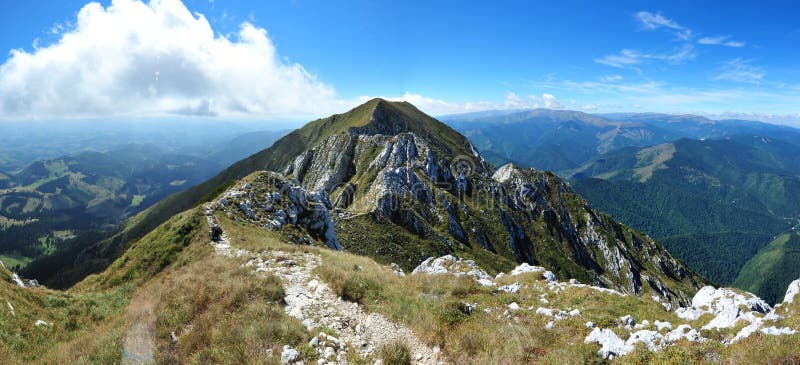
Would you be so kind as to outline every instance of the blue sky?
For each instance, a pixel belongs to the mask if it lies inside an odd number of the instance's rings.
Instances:
[[[758,3],[675,1],[587,2],[510,2],[416,1],[394,2],[358,1],[254,1],[162,0],[137,6],[133,0],[118,0],[113,7],[108,0],[86,11],[85,1],[32,1],[3,3],[1,49],[5,50],[0,80],[0,104],[0,116],[10,120],[30,118],[181,115],[226,118],[303,118],[337,112],[374,95],[410,101],[432,114],[503,108],[551,107],[597,112],[647,111],[742,116],[778,121],[796,121],[800,112],[800,12],[800,7],[789,2]],[[186,31],[171,37],[170,18],[181,18]],[[220,38],[243,49],[241,55],[233,57]],[[41,77],[41,73],[57,73],[56,81]],[[90,26],[80,27],[79,12]],[[135,19],[126,28],[119,19]],[[239,63],[247,65],[248,74],[240,70]]]

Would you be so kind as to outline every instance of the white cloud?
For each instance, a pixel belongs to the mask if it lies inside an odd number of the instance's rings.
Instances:
[[[615,75],[608,75],[600,77],[600,81],[605,82],[611,83],[616,82],[623,80],[623,76],[614,74]]]
[[[534,95],[529,95],[525,97],[522,97],[510,91],[506,96],[505,100],[502,106],[496,109],[532,109],[539,108],[560,109],[565,108],[553,94],[544,93],[540,96]]]
[[[656,92],[661,89],[662,84],[654,81],[650,81],[635,83],[616,83],[589,81],[578,82],[574,81],[564,81],[556,87],[560,89],[588,94],[600,94],[621,95],[644,94]]]
[[[600,108],[596,105],[592,104],[586,104],[581,107],[582,110],[587,111],[595,111],[599,109]]]
[[[796,127],[800,127],[800,113],[769,113],[747,112],[726,112],[722,113],[705,114],[703,115],[711,119],[736,119],[760,121],[763,122],[776,124],[791,125]]]
[[[241,24],[238,33],[231,37],[216,35],[203,14],[193,14],[178,0],[153,0],[148,3],[132,0],[114,0],[106,9],[97,3],[89,3],[80,10],[74,23],[57,24],[51,31],[61,37],[49,46],[39,47],[30,53],[20,50],[13,50],[8,60],[0,66],[0,119],[101,117],[116,116],[160,116],[172,114],[270,117],[320,115],[340,109],[344,103],[337,100],[334,89],[306,71],[302,65],[281,60],[266,30],[246,22]]]
[[[595,62],[606,65],[619,68],[640,64],[643,60],[638,51],[628,49],[624,49],[618,54],[607,55],[605,56],[594,60]]]
[[[691,30],[664,16],[659,13],[653,13],[645,11],[641,11],[635,14],[635,18],[640,22],[644,29],[653,30],[660,28],[666,28],[672,31],[675,36],[683,40],[689,40],[692,36],[692,32]]]
[[[56,23],[49,28],[49,33],[52,35],[58,35],[68,29],[72,28],[73,26],[71,22],[67,21],[66,22],[60,23]]]
[[[700,38],[698,41],[699,44],[706,45],[718,45],[737,48],[745,47],[745,42],[733,40],[730,40],[731,36],[727,35],[726,36],[706,37]]]
[[[695,58],[694,47],[688,44],[686,44],[678,50],[674,54],[657,55],[653,55],[651,59],[663,60],[669,63],[674,64],[680,64],[686,61],[691,60]]]
[[[545,109],[546,108],[555,109],[561,109],[565,107],[551,94],[545,94],[547,93],[543,94],[541,98],[544,104]]]
[[[551,94],[544,93],[540,96],[534,95],[521,96],[513,92],[508,92],[505,96],[504,103],[494,106],[493,109],[524,109],[547,108],[557,109],[563,107],[557,99]]]
[[[595,62],[618,68],[627,68],[647,62],[652,61],[663,61],[672,64],[680,64],[684,62],[695,58],[694,47],[689,44],[684,44],[681,48],[676,49],[674,53],[665,54],[653,53],[644,53],[636,50],[624,49],[617,54],[608,55],[594,60]]]
[[[734,58],[723,63],[722,68],[720,73],[713,78],[716,80],[724,80],[736,82],[755,84],[759,84],[763,79],[766,72],[761,67],[753,66],[750,60],[744,60],[740,58]]]
[[[660,27],[665,27],[677,30],[685,29],[674,21],[670,19],[665,17],[659,13],[654,14],[649,12],[643,11],[639,11],[635,16],[641,23],[645,28],[650,29],[656,29]]]

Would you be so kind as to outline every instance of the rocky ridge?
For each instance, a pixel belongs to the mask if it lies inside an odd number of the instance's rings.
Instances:
[[[546,267],[560,276],[627,293],[647,293],[657,296],[670,305],[687,304],[703,281],[651,239],[594,210],[563,181],[552,173],[506,165],[496,170],[484,160],[467,139],[406,103],[394,103],[376,99],[347,113],[314,122],[299,130],[297,134],[307,136],[306,149],[292,155],[273,150],[285,160],[279,173],[256,173],[228,191],[218,204],[232,216],[284,234],[290,242],[304,244],[320,242],[329,247],[374,257],[384,263],[394,262],[409,271],[428,258],[449,255],[470,258],[491,272],[507,271],[523,262]]]

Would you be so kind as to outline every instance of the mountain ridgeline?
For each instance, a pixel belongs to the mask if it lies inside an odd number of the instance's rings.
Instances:
[[[627,147],[647,147],[684,138],[698,139],[717,138],[746,134],[756,134],[767,137],[780,137],[792,128],[750,121],[730,120],[717,121],[694,115],[671,115],[651,113],[594,115],[575,111],[563,110],[535,109],[522,111],[500,111],[462,114],[443,117],[443,121],[461,132],[471,140],[490,162],[500,165],[509,162],[514,162],[522,166],[555,171],[559,173],[574,169],[603,154]]]
[[[612,288],[629,293],[651,293],[673,303],[686,303],[704,280],[666,252],[662,246],[645,235],[622,225],[593,209],[563,181],[552,173],[506,165],[497,170],[484,160],[469,140],[454,130],[418,110],[410,104],[374,99],[347,112],[314,121],[284,137],[269,148],[238,162],[208,181],[167,198],[132,219],[120,233],[85,250],[71,273],[84,273],[100,269],[123,251],[126,243],[142,235],[174,214],[213,198],[237,181],[257,171],[267,170],[285,174],[270,180],[286,181],[274,186],[256,186],[262,189],[279,189],[283,193],[294,191],[292,201],[301,205],[288,210],[289,216],[275,216],[272,195],[248,193],[225,197],[239,208],[238,218],[275,229],[275,225],[265,224],[265,218],[288,220],[290,224],[279,223],[279,229],[300,228],[308,234],[287,235],[287,239],[305,243],[314,242],[374,257],[384,263],[394,262],[409,270],[429,257],[451,254],[472,259],[492,273],[507,270],[522,262],[543,265],[561,277]],[[315,213],[305,207],[310,201],[325,207],[323,214]],[[250,184],[271,184],[253,180]],[[334,227],[332,233],[322,227]]]

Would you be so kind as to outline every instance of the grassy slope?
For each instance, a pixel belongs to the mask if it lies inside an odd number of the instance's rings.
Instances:
[[[0,262],[3,262],[7,267],[11,267],[16,266],[23,267],[32,260],[31,258],[16,254],[4,254],[0,256]]]
[[[570,364],[605,363],[596,355],[597,345],[582,343],[589,331],[584,324],[588,320],[602,327],[616,328],[619,317],[630,314],[639,321],[643,319],[680,323],[679,319],[646,296],[620,296],[584,288],[569,288],[558,293],[549,290],[541,275],[531,274],[495,279],[499,286],[519,282],[524,286],[518,294],[497,293],[490,288],[480,286],[470,278],[445,275],[410,275],[403,277],[395,275],[392,270],[367,257],[315,247],[285,245],[271,238],[271,233],[248,224],[223,218],[220,223],[230,235],[234,246],[255,250],[300,250],[319,254],[324,262],[316,272],[337,294],[410,327],[423,341],[440,347],[454,363],[497,364],[520,363],[547,363]],[[736,364],[776,361],[789,358],[800,342],[798,336],[769,336],[758,334],[733,346],[725,347],[718,342],[698,343],[683,342],[664,351],[654,353],[641,348],[629,356],[618,359],[620,363],[633,364],[666,363],[701,363],[716,359]],[[583,316],[558,321],[551,331],[542,329],[550,319],[534,313],[537,307],[581,310]],[[476,304],[478,309],[469,316],[458,309],[461,302]],[[732,335],[728,332],[703,331],[704,336],[719,339]],[[506,306],[514,301],[524,310],[506,315]],[[798,320],[792,315],[777,325],[798,326]],[[709,318],[703,317],[691,325],[698,329]],[[549,302],[544,304],[539,299],[543,294]],[[799,308],[793,308],[790,313],[797,313]]]
[[[797,232],[791,231],[780,235],[772,241],[745,264],[734,283],[735,286],[751,292],[758,293],[768,302],[773,303],[781,301],[786,288],[790,282],[800,277],[800,236]]]
[[[14,306],[16,315],[9,316],[4,312],[0,319],[0,358],[9,363],[37,361],[47,363],[107,363],[118,362],[121,353],[122,339],[129,322],[125,308],[138,295],[141,286],[171,264],[190,243],[199,244],[198,239],[204,237],[205,225],[201,223],[199,214],[189,212],[174,217],[160,227],[132,245],[131,250],[104,273],[91,277],[72,290],[64,292],[43,288],[23,289],[7,282],[0,282],[0,296]],[[33,323],[39,319],[49,322],[48,326],[34,327]],[[183,256],[194,260],[199,256]],[[91,336],[99,332],[105,336]]]
[[[18,287],[6,279],[7,274],[0,273],[0,305],[0,362],[7,364],[38,362],[45,363],[108,363],[118,359],[124,321],[121,315],[129,301],[132,291],[131,286],[125,285],[110,290],[79,293],[56,291],[42,288],[24,289]],[[83,349],[81,351],[63,346],[71,343]],[[46,321],[49,325],[37,326],[33,325],[38,320]],[[103,332],[103,337],[94,335]],[[14,313],[10,309],[13,305]]]
[[[278,355],[284,343],[298,347],[307,363],[316,360],[305,344],[312,336],[297,321],[284,315],[281,301],[283,291],[278,280],[270,276],[254,276],[239,266],[248,259],[225,259],[215,255],[204,234],[208,228],[198,208],[179,214],[130,246],[129,250],[104,272],[90,277],[68,292],[39,289],[21,289],[8,282],[11,273],[0,269],[0,297],[14,303],[17,316],[7,316],[5,307],[0,308],[0,361],[7,363],[28,362],[55,363],[118,363],[125,333],[144,308],[153,312],[158,362],[199,363],[277,363],[277,357],[267,357],[267,349]],[[634,318],[678,322],[676,317],[646,296],[619,296],[583,288],[571,288],[555,293],[548,290],[541,276],[533,274],[497,279],[498,284],[523,283],[520,294],[499,294],[467,278],[433,275],[396,276],[391,270],[366,257],[316,247],[286,245],[274,234],[254,226],[221,217],[221,223],[234,245],[254,252],[266,250],[301,251],[320,255],[323,261],[317,272],[338,294],[410,327],[426,342],[439,346],[457,363],[600,363],[594,344],[582,344],[587,332],[583,322],[592,321],[600,326],[614,327],[619,317],[630,313]],[[710,357],[734,363],[781,361],[799,346],[798,336],[756,336],[728,348],[715,343],[697,344],[682,343],[664,352],[652,353],[639,349],[635,354],[619,359],[623,364],[704,362]],[[550,330],[542,330],[548,319],[527,310],[503,316],[504,306],[515,301],[522,307],[579,308],[583,317],[561,320]],[[466,316],[458,308],[460,303],[476,303],[478,311]],[[37,318],[53,324],[48,327],[32,327]],[[800,325],[793,314],[781,324]],[[544,305],[539,299],[543,293],[550,302]],[[176,344],[170,340],[173,331],[179,337]],[[483,308],[492,308],[492,313],[484,313]]]
[[[34,362],[52,364],[75,363],[116,363],[120,361],[125,334],[132,323],[143,320],[142,313],[149,312],[155,330],[158,362],[174,363],[278,363],[278,358],[264,358],[266,349],[279,354],[282,346],[288,343],[301,349],[311,336],[299,322],[286,316],[282,307],[283,289],[277,278],[267,275],[256,277],[240,267],[242,262],[218,257],[207,243],[206,233],[209,228],[198,209],[179,214],[131,245],[130,249],[103,272],[89,277],[71,290],[65,292],[46,289],[22,289],[9,282],[10,272],[0,269],[0,296],[3,300],[0,318],[0,362],[9,364]],[[13,303],[17,316],[9,316],[5,300]],[[34,327],[33,322],[38,319],[46,320],[51,326]],[[174,331],[181,338],[176,345],[171,342],[171,335]],[[201,276],[212,280],[198,280]]]

